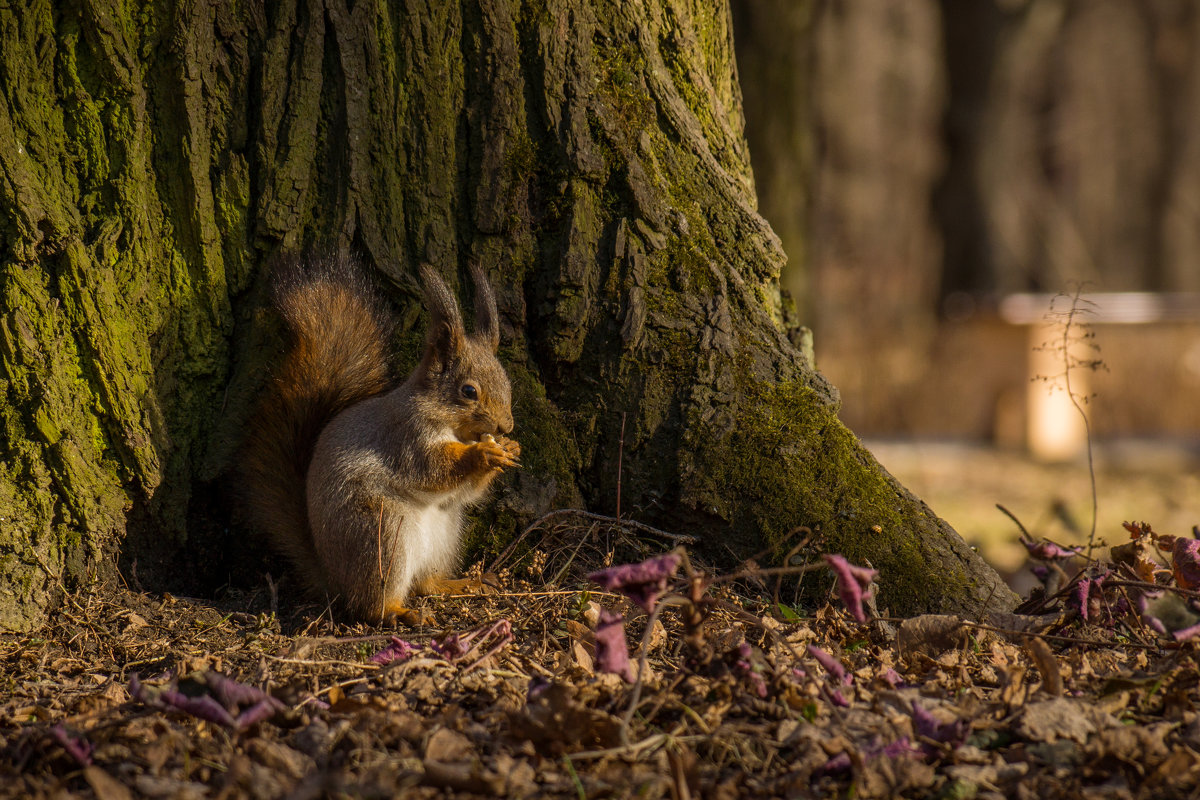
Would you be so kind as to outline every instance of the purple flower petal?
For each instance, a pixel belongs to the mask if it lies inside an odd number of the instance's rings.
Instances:
[[[494,623],[482,625],[464,633],[451,633],[441,639],[431,642],[431,648],[448,661],[452,663],[460,660],[470,653],[487,643],[488,649],[476,659],[476,663],[496,652],[513,639],[511,624],[507,619],[501,619]]]
[[[841,752],[831,758],[821,767],[819,771],[826,774],[850,771],[852,764],[851,758],[847,752]]]
[[[542,696],[554,684],[548,679],[541,676],[532,676],[527,687],[526,703],[531,702]]]
[[[1040,560],[1051,560],[1066,559],[1076,556],[1082,551],[1082,547],[1065,548],[1052,542],[1046,541],[1036,543],[1023,537],[1019,540],[1027,550],[1030,557]]]
[[[403,662],[420,648],[396,636],[391,636],[390,643],[369,658],[369,663],[384,665],[398,661]]]
[[[919,736],[925,736],[929,738],[938,739],[939,724],[930,712],[914,700],[912,703],[912,716],[914,723],[914,729]]]
[[[964,719],[957,719],[949,723],[939,723],[933,715],[916,701],[912,700],[912,717],[916,734],[920,737],[957,747],[965,741],[970,728],[970,722]]]
[[[599,614],[599,619],[595,633],[595,660],[597,669],[602,672],[620,675],[629,683],[636,681],[636,674],[630,660],[622,615],[602,608]]]
[[[902,736],[884,747],[880,752],[881,755],[887,758],[893,759],[901,757],[913,757],[913,751],[912,743],[907,736]]]
[[[1200,622],[1198,624],[1176,630],[1172,634],[1172,635],[1176,641],[1184,641],[1195,637],[1200,634]]]
[[[1137,608],[1142,620],[1147,626],[1161,634],[1168,634],[1167,629],[1163,622],[1154,614],[1150,607],[1151,602],[1162,597],[1163,592],[1160,590],[1145,591],[1138,595],[1135,601]]]
[[[869,589],[872,580],[879,573],[875,570],[852,565],[843,556],[836,554],[825,554],[824,559],[837,576],[838,588],[840,598],[853,617],[861,623],[866,623],[866,616],[862,606],[863,601],[871,596]]]
[[[235,722],[237,729],[244,730],[259,722],[269,719],[282,709],[282,703],[274,698],[268,696],[263,700],[250,706],[237,715]]]
[[[231,728],[236,728],[235,719],[226,708],[210,695],[204,694],[194,697],[190,697],[175,689],[167,688],[161,691],[158,696],[159,700],[167,706],[177,709],[193,716]]]
[[[1068,605],[1076,609],[1086,622],[1089,618],[1089,596],[1093,581],[1089,579],[1083,579],[1076,582],[1075,586],[1072,590]]]
[[[214,697],[228,709],[233,710],[242,707],[264,704],[276,710],[283,710],[284,704],[255,686],[242,683],[220,673],[210,670],[204,673],[204,682]]]
[[[81,766],[86,767],[92,763],[92,754],[95,749],[95,745],[81,735],[74,734],[68,731],[63,724],[59,723],[50,728],[50,732],[53,738],[64,748],[65,752]]]
[[[212,670],[182,680],[187,691],[180,691],[180,678],[174,678],[165,686],[159,687],[144,685],[136,674],[131,676],[129,688],[132,697],[145,704],[159,709],[173,709],[226,727],[241,729],[272,716],[285,708],[284,703],[255,687],[242,683]],[[246,707],[235,719],[239,707]]]
[[[450,633],[438,640],[431,642],[432,649],[448,661],[453,662],[458,660],[465,656],[469,651],[467,643],[463,641],[463,637],[457,633]]]
[[[1103,594],[1104,584],[1111,575],[1111,570],[1106,569],[1093,577],[1085,577],[1078,580],[1072,589],[1066,605],[1076,610],[1084,620],[1100,624],[1111,622],[1111,615],[1105,604]]]
[[[753,661],[753,648],[744,640],[738,647],[736,660],[734,662],[734,668],[736,672],[748,681],[758,696],[765,699],[768,695],[768,687],[762,675],[761,667],[756,667]]]
[[[853,677],[849,674],[839,660],[836,659],[819,647],[811,644],[807,646],[807,650],[826,670],[832,677],[846,685],[850,685],[853,681]]]
[[[618,565],[589,574],[587,579],[598,584],[607,590],[622,593],[648,613],[652,612],[658,598],[666,589],[669,581],[676,571],[681,561],[681,556],[676,553],[669,553],[635,564]]]
[[[1187,539],[1179,536],[1176,540],[1172,549],[1172,561],[1173,571],[1177,584],[1184,589],[1193,590],[1200,587],[1200,539]]]
[[[137,673],[135,673],[130,676],[129,687],[130,695],[135,699],[147,705],[153,705],[157,697],[157,690],[153,687],[148,686],[142,683]]]

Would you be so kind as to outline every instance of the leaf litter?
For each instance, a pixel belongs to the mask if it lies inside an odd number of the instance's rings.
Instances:
[[[216,602],[110,588],[70,594],[49,624],[34,634],[0,637],[0,797],[474,797],[1185,798],[1200,795],[1200,729],[1197,658],[1200,538],[1159,535],[1146,523],[1126,524],[1130,539],[1103,565],[1049,543],[1028,543],[1031,557],[1046,563],[1046,582],[1018,610],[975,622],[944,614],[890,621],[876,611],[876,582],[886,590],[887,576],[832,553],[795,570],[793,599],[781,601],[782,571],[749,564],[736,574],[712,575],[680,546],[664,554],[653,532],[589,515],[558,514],[494,563],[496,592],[486,595],[422,600],[436,626],[390,629],[341,623],[325,606],[299,606],[286,617],[272,613],[266,596],[235,593]]]

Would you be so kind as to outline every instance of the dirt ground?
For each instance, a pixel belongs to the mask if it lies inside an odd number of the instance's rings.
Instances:
[[[142,594],[111,586],[72,595],[43,631],[0,637],[0,797],[192,798],[441,797],[674,797],[1185,798],[1200,792],[1200,722],[1196,644],[1156,633],[1122,601],[1127,586],[1094,584],[1091,604],[1071,605],[1079,586],[978,626],[948,616],[884,621],[856,609],[869,574],[859,571],[834,593],[825,564],[807,575],[806,604],[787,581],[755,569],[736,580],[712,582],[684,562],[670,578],[603,590],[585,576],[591,569],[640,561],[674,544],[660,534],[564,513],[529,531],[520,548],[491,564],[500,590],[493,595],[427,599],[425,608],[438,622],[415,630],[338,623],[326,608],[273,598],[271,588],[211,600]],[[635,605],[661,589],[654,620]],[[625,615],[622,630],[601,608]]]

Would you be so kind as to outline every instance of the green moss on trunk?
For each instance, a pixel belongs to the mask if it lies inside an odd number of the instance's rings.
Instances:
[[[237,439],[274,350],[260,307],[270,255],[320,240],[356,250],[375,266],[406,321],[401,362],[412,362],[419,335],[415,266],[424,259],[452,272],[480,262],[496,281],[526,468],[507,479],[477,540],[511,536],[526,520],[564,502],[614,510],[617,458],[623,457],[622,508],[715,541],[773,542],[795,524],[820,525],[838,549],[881,567],[886,595],[897,609],[977,608],[996,580],[948,528],[885,474],[835,419],[836,394],[796,353],[779,327],[779,242],[755,210],[726,5],[693,0],[400,2],[289,2],[269,7],[101,3],[67,9],[40,2],[20,14],[0,8],[0,72],[13,82],[0,95],[0,391],[0,509],[0,626],[29,627],[57,589],[105,572],[119,551],[148,583],[171,586],[184,542],[239,560],[233,540],[206,539],[229,518],[219,477],[235,463]],[[940,588],[921,578],[932,572],[949,576]]]

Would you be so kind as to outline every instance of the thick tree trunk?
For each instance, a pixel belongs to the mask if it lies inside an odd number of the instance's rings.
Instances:
[[[72,7],[0,8],[0,73],[7,82],[0,107],[0,228],[4,235],[2,366],[3,625],[33,624],[55,588],[105,568],[116,550],[136,555],[144,578],[156,559],[169,559],[221,495],[189,493],[231,467],[241,426],[272,354],[270,330],[258,317],[265,257],[318,239],[356,248],[391,283],[406,314],[408,359],[420,335],[413,269],[423,259],[452,271],[476,260],[490,269],[498,289],[525,468],[497,496],[500,530],[563,502],[613,511],[624,424],[622,509],[744,552],[782,542],[797,524],[821,528],[828,546],[882,570],[883,603],[898,612],[1005,605],[1012,596],[954,532],[885,473],[836,419],[836,394],[790,345],[779,323],[779,241],[756,212],[726,5],[698,0],[382,3],[307,0],[271,6],[190,4],[138,10],[107,0]]]

